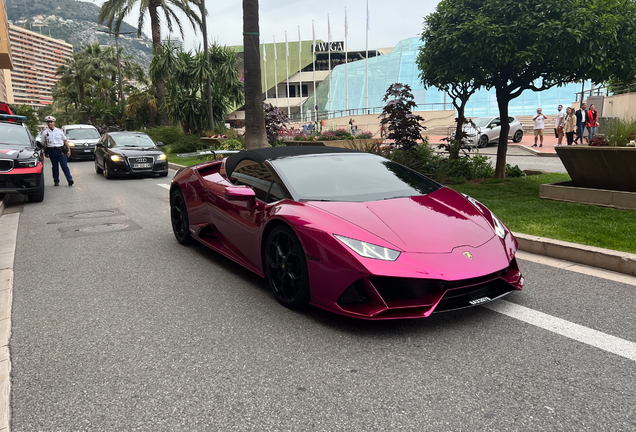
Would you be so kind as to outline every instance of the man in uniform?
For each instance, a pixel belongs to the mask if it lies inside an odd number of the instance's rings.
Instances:
[[[71,153],[67,138],[61,129],[55,127],[55,118],[52,116],[46,116],[47,128],[40,134],[46,157],[50,158],[52,167],[52,171],[54,182],[54,186],[59,186],[59,166],[61,166],[69,186],[73,186],[74,182],[67,164],[67,158]]]

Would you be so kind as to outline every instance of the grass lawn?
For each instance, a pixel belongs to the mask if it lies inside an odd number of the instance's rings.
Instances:
[[[537,176],[529,176],[525,178],[511,178],[503,180],[489,179],[477,184],[471,183],[450,186],[454,189],[471,196],[489,207],[512,231],[632,253],[636,253],[636,211],[622,210],[596,206],[539,199],[539,188],[540,184],[571,180],[567,174],[546,174]]]
[[[196,156],[190,157],[184,157],[180,158],[175,154],[167,153],[167,158],[169,162],[185,166],[190,166],[198,164],[206,161],[205,156],[200,158]]]

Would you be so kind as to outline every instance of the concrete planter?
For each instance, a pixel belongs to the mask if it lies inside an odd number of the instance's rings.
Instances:
[[[556,147],[556,151],[572,180],[572,184],[576,187],[611,190],[631,192],[636,192],[636,148],[630,147],[600,147],[578,146],[563,146]]]
[[[206,148],[212,147],[216,148],[220,146],[222,142],[222,140],[217,138],[203,137],[201,137],[202,142],[203,141]]]
[[[574,187],[571,181],[558,183],[540,185],[540,198],[561,201],[596,205],[628,210],[636,210],[636,192],[631,192],[579,187]]]
[[[363,150],[369,145],[382,143],[385,140],[372,138],[370,139],[340,140],[326,141],[285,141],[285,144],[289,146],[327,146],[345,148],[353,148]]]

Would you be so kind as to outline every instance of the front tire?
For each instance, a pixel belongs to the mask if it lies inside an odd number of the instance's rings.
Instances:
[[[301,308],[309,304],[310,296],[309,276],[304,252],[301,243],[291,228],[280,224],[272,230],[267,238],[264,251],[265,259],[265,272],[268,283],[279,303],[288,308],[293,309]]]
[[[478,145],[479,148],[484,148],[488,146],[489,140],[487,136],[486,135],[482,135],[479,140]]]
[[[97,174],[101,174],[103,173],[103,169],[99,167],[96,157],[94,160],[95,167],[95,171]]]
[[[112,175],[109,168],[108,163],[105,159],[104,161],[103,176],[107,179],[111,179],[112,177]]]
[[[44,178],[44,172],[42,171],[40,175],[39,187],[36,193],[30,194],[28,196],[28,200],[33,203],[38,202],[42,202],[44,198],[45,189]]]
[[[513,138],[513,142],[515,143],[520,143],[523,137],[523,131],[521,130],[517,130],[514,135]]]
[[[189,230],[189,220],[187,206],[183,193],[177,188],[171,192],[170,200],[171,218],[173,232],[177,241],[183,245],[189,245],[194,242]]]

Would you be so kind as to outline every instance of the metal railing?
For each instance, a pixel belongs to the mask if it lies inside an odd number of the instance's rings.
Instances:
[[[606,86],[605,84],[601,84],[593,88],[575,93],[576,97],[576,101],[582,101],[587,94],[588,97],[595,96],[609,96],[617,94],[631,93],[632,91],[636,92],[636,82],[630,84],[611,86]]]
[[[371,107],[369,108],[360,108],[344,110],[335,110],[329,111],[327,110],[311,111],[311,118],[308,117],[307,113],[297,112],[290,115],[290,122],[294,123],[297,122],[323,120],[327,120],[337,118],[358,116],[361,115],[380,115],[385,107]],[[432,103],[428,104],[422,104],[417,106],[416,111],[432,111],[453,110],[455,109],[452,103]]]

